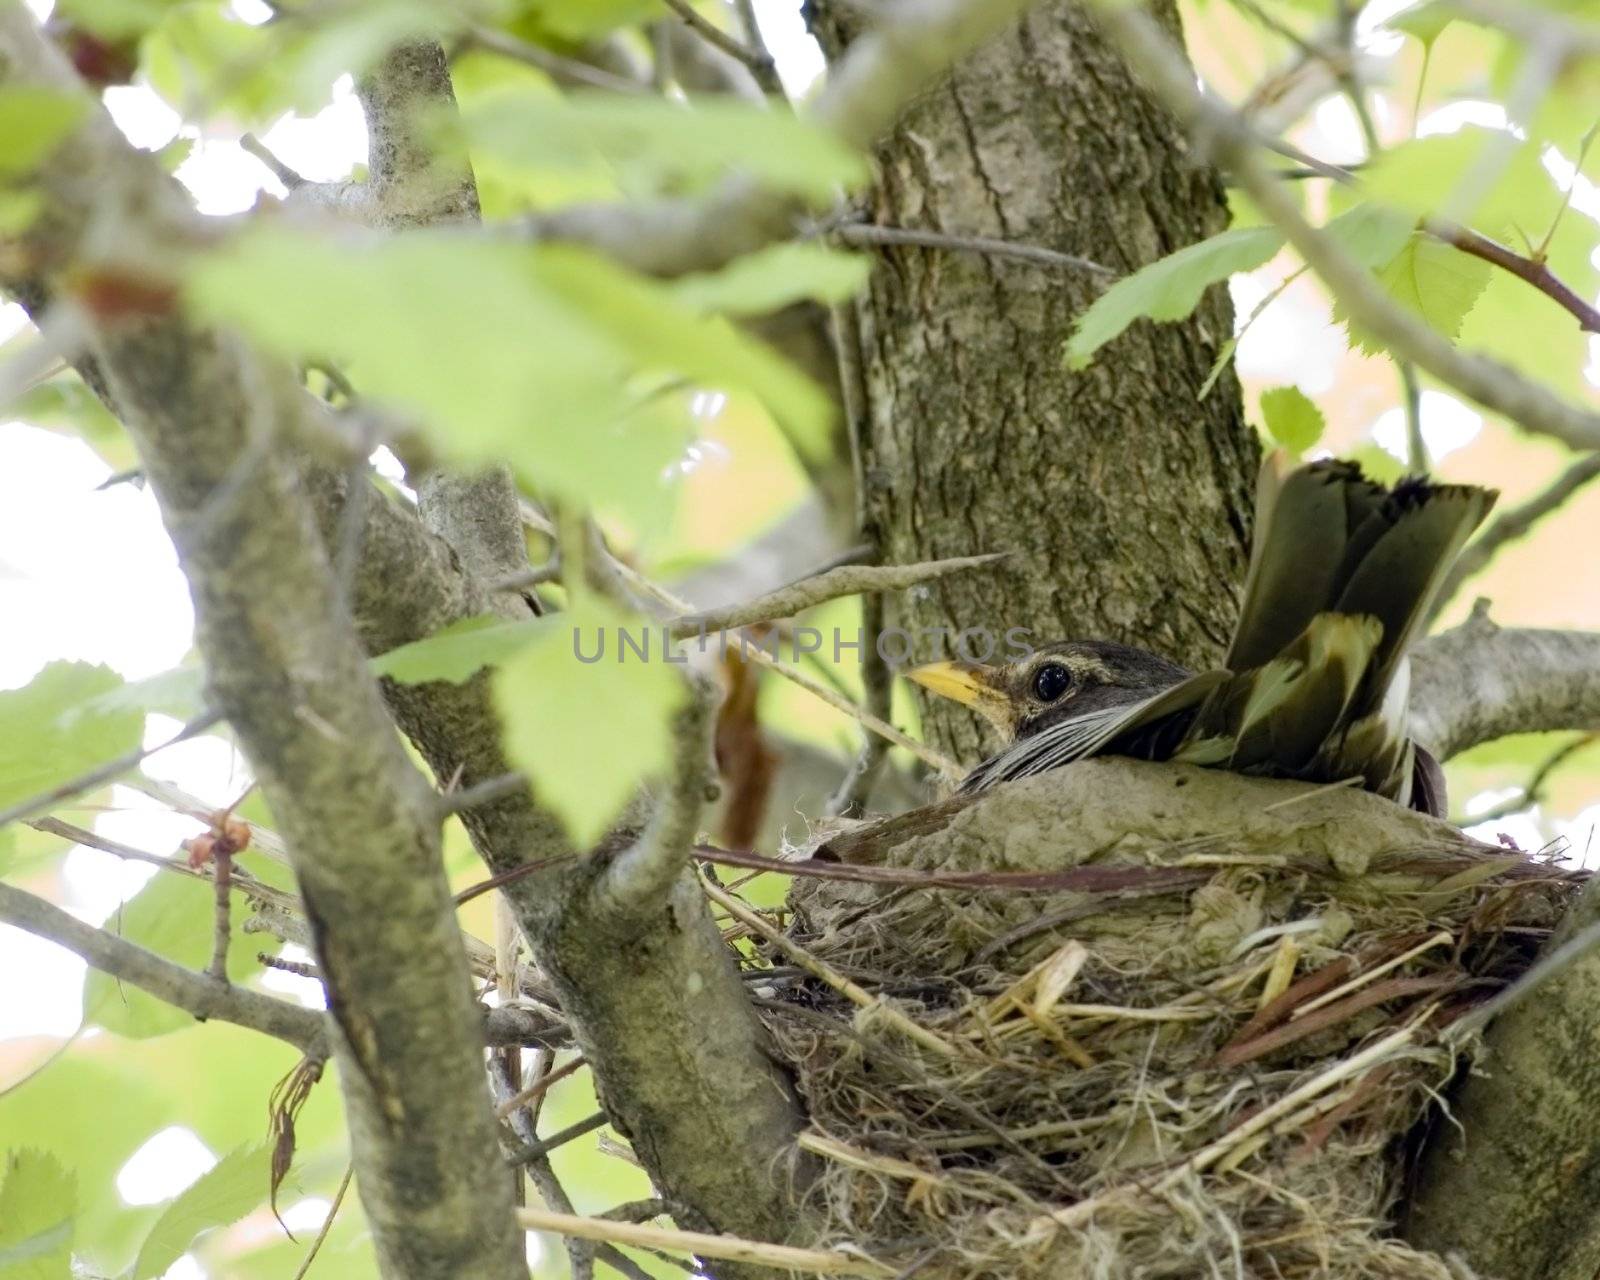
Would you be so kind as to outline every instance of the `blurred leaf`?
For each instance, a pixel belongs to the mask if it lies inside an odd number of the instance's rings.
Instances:
[[[109,668],[81,663],[57,662],[46,665],[26,687],[0,692],[0,806],[6,806],[38,796],[140,746],[144,716],[127,708],[97,708],[95,701],[122,686],[122,678]]]
[[[518,25],[567,41],[582,42],[637,22],[659,12],[658,0],[526,0],[518,16]]]
[[[1316,445],[1324,433],[1326,424],[1320,409],[1297,387],[1292,385],[1265,390],[1260,397],[1260,407],[1267,430],[1277,442],[1297,456]]]
[[[544,616],[511,623],[490,615],[460,620],[421,640],[401,646],[373,659],[370,664],[375,674],[408,684],[440,680],[455,683],[464,682],[485,666],[497,664],[524,647],[550,628],[556,619]]]
[[[1416,5],[1386,20],[1385,26],[1412,36],[1426,47],[1431,47],[1443,32],[1454,20],[1456,15],[1446,5],[1433,0]]]
[[[38,1150],[19,1150],[8,1153],[4,1179],[0,1184],[0,1276],[7,1280],[68,1280],[72,1276],[71,1251],[76,1203],[76,1178],[52,1155]]]
[[[829,302],[844,301],[865,286],[872,264],[868,256],[845,253],[812,243],[788,242],[738,258],[718,272],[683,277],[668,287],[678,301],[696,312],[717,312],[737,316],[755,316],[769,313],[806,298]]]
[[[92,714],[109,714],[128,711],[159,713],[180,720],[191,720],[203,710],[204,672],[197,667],[178,667],[141,680],[124,683],[88,700],[84,708]]]
[[[267,1198],[270,1174],[270,1155],[266,1147],[254,1146],[235,1149],[168,1203],[139,1250],[131,1280],[143,1280],[162,1275],[191,1245],[202,1232],[237,1221]]]
[[[1282,232],[1265,227],[1231,229],[1160,259],[1111,285],[1080,318],[1066,346],[1066,362],[1070,368],[1082,369],[1099,348],[1122,333],[1135,320],[1146,317],[1160,321],[1174,321],[1190,315],[1207,288],[1234,274],[1259,267],[1271,259],[1284,244]]]
[[[584,291],[584,276],[570,252],[424,232],[352,241],[261,228],[200,264],[189,283],[196,307],[217,318],[236,321],[287,358],[335,358],[365,396],[421,414],[420,425],[444,454],[462,462],[507,461],[535,486],[550,487],[595,507],[647,508],[670,498],[661,477],[687,440],[687,415],[651,396],[665,362],[661,351],[631,348],[626,335],[597,321],[612,282],[626,279],[637,293],[665,297],[663,288],[633,281],[617,268],[594,272],[594,297],[572,298],[558,283]],[[695,370],[713,363],[708,338],[702,336]],[[688,328],[704,334],[707,322],[683,312]],[[657,328],[672,330],[677,317],[657,313]],[[564,261],[547,272],[542,264],[551,253]]]
[[[74,370],[68,370],[34,386],[12,403],[7,413],[37,426],[72,433],[83,439],[114,467],[126,466],[134,457],[132,446],[123,427]]]
[[[389,49],[403,41],[433,34],[440,23],[441,11],[419,0],[368,0],[360,4],[334,5],[292,23],[248,24],[232,13],[228,5],[209,0],[191,0],[173,7],[143,42],[142,70],[155,90],[178,110],[214,113],[223,108],[264,126],[288,108],[311,114],[327,102],[333,82],[342,74],[361,74]]]
[[[1364,201],[1332,219],[1323,227],[1323,231],[1342,246],[1348,254],[1365,266],[1376,269],[1390,262],[1404,247],[1415,229],[1415,218],[1378,203]]]
[[[1590,337],[1570,313],[1509,272],[1491,270],[1483,293],[1462,324],[1460,342],[1477,347],[1576,401],[1594,401],[1597,391],[1583,373],[1590,359]],[[1600,229],[1590,217],[1576,210],[1567,211],[1548,246],[1547,266],[1581,298],[1592,299],[1600,292],[1600,273],[1595,270],[1593,256],[1600,247]]]
[[[1405,474],[1404,464],[1388,451],[1374,444],[1365,444],[1349,450],[1343,455],[1350,461],[1357,463],[1370,479],[1386,485],[1392,485]]]
[[[214,933],[214,888],[210,881],[159,871],[105,923],[109,931],[191,970],[204,970],[211,959]],[[133,1039],[161,1036],[193,1025],[195,1016],[98,970],[91,970],[85,978],[84,1016],[110,1032]],[[237,907],[234,920],[235,936],[229,950],[228,973],[231,982],[244,983],[263,968],[257,954],[265,948],[261,939],[238,936]]]
[[[1453,757],[1450,762],[1453,766],[1471,768],[1500,768],[1508,766],[1533,770],[1545,762],[1557,751],[1583,734],[1566,731],[1515,734],[1477,745]]]
[[[10,180],[32,172],[66,137],[84,116],[89,104],[85,97],[27,86],[0,87],[0,180]]]
[[[772,191],[789,192],[821,203],[866,181],[869,172],[864,158],[840,141],[789,112],[713,97],[699,97],[690,105],[655,97],[579,92],[564,96],[509,87],[463,109],[458,121],[441,121],[441,128],[458,129],[475,155],[484,151],[507,163],[538,169],[591,165],[597,156],[635,176],[636,183],[658,187],[689,181],[705,184],[721,181],[732,171],[746,171]]]
[[[1490,264],[1465,254],[1450,245],[1420,232],[1414,233],[1400,252],[1377,272],[1379,282],[1394,301],[1415,312],[1440,333],[1453,340],[1458,336],[1464,319],[1488,283]],[[1369,355],[1385,348],[1371,336],[1348,322],[1340,307],[1335,306],[1335,319],[1346,320],[1352,342]]]
[[[533,266],[539,279],[596,327],[648,365],[683,376],[703,386],[740,388],[754,394],[807,455],[816,458],[828,456],[833,412],[831,402],[813,382],[768,347],[720,317],[698,316],[677,302],[668,288],[622,269],[600,255],[554,245],[538,255]]]
[[[1469,125],[1453,133],[1431,136],[1405,142],[1380,154],[1362,174],[1362,190],[1368,198],[1417,215],[1440,215],[1498,234],[1509,224],[1528,228],[1546,223],[1552,215],[1561,198],[1540,159],[1538,149],[1503,132]],[[1492,181],[1486,188],[1468,190],[1468,185],[1480,182],[1480,166],[1488,165]]]
[[[178,6],[184,0],[58,0],[53,15],[56,20],[82,27],[108,39],[117,40],[140,35],[158,25],[170,10]]]
[[[668,716],[685,694],[682,676],[661,650],[662,629],[590,599],[560,618],[562,624],[505,662],[494,675],[493,687],[509,758],[530,776],[542,800],[557,812],[580,847],[589,845],[605,831],[643,780],[669,765],[673,746]],[[630,641],[647,649],[645,658],[627,645]]]

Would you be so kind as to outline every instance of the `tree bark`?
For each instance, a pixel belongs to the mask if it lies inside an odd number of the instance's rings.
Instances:
[[[1030,628],[1035,640],[1094,636],[1147,645],[1191,665],[1217,659],[1226,643],[1242,581],[1258,449],[1230,370],[1202,401],[1198,392],[1233,328],[1226,290],[1214,288],[1187,323],[1136,325],[1081,373],[1064,369],[1061,342],[1109,277],[972,254],[898,247],[886,250],[858,307],[861,419],[858,423],[864,526],[888,563],[1010,549],[1014,555],[995,570],[934,584],[890,605],[888,624],[919,635],[925,628]],[[878,151],[880,176],[867,217],[879,224],[1045,245],[1125,273],[1224,228],[1229,216],[1217,174],[1196,162],[1178,125],[1138,84],[1080,6],[1057,1],[1034,9],[1009,33],[971,58],[914,109]],[[925,730],[932,743],[970,760],[994,744],[987,727],[959,706],[931,699],[922,705]],[[824,38],[840,42],[845,6],[826,6]],[[1162,2],[1155,10],[1176,29],[1175,6]]]

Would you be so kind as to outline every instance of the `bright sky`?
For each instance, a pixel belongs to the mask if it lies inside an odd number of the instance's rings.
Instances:
[[[0,644],[0,689],[23,685],[48,660],[65,658],[107,664],[131,680],[166,670],[184,659],[192,640],[192,609],[152,496],[132,483],[101,489],[111,471],[84,443],[13,421],[0,425],[0,616],[8,620]],[[198,136],[147,87],[110,90],[105,103],[133,144],[155,150],[180,135],[194,139],[194,150],[177,172],[204,212],[220,215],[248,209],[262,190],[282,196],[277,180],[230,135]],[[83,964],[63,951],[17,930],[0,927],[0,972],[30,974],[28,984],[13,984],[0,1008],[0,1039],[69,1035],[78,1025]],[[1321,309],[1288,293],[1272,307],[1272,322],[1253,325],[1237,352],[1241,374],[1297,384],[1313,395],[1330,390],[1346,342]],[[315,181],[345,178],[366,152],[361,112],[345,76],[326,108],[311,118],[284,117],[262,139],[284,162]],[[192,1131],[179,1127],[158,1133],[125,1167],[118,1186],[130,1204],[150,1203],[174,1194],[216,1161]],[[155,870],[80,847],[68,855],[62,875],[63,906],[99,924]],[[219,739],[204,739],[160,753],[146,768],[203,798],[223,804],[241,789],[242,765]],[[120,841],[165,854],[198,828],[127,788],[116,787],[110,811],[95,816],[96,831]],[[792,91],[808,85],[822,65],[792,0],[758,0],[762,28]],[[1482,415],[1447,394],[1429,389],[1423,399],[1424,430],[1436,458],[1468,444],[1483,427]],[[1332,98],[1315,112],[1309,149],[1332,157],[1361,155],[1360,132],[1345,103]],[[1424,132],[1448,131],[1467,121],[1502,124],[1484,104],[1465,104],[1431,116]],[[1404,431],[1399,409],[1390,409],[1371,425],[1379,444],[1401,457]],[[1544,838],[1531,815],[1495,823],[1529,848]],[[1270,287],[1243,277],[1233,286],[1240,317],[1249,313]],[[319,1223],[327,1203],[309,1200],[288,1210],[296,1227]],[[1600,814],[1597,807],[1570,824],[1573,844],[1582,851]],[[0,307],[0,343],[26,325],[18,307]],[[205,1274],[191,1257],[169,1271],[169,1280],[197,1280]],[[305,981],[269,973],[268,983],[307,999]],[[258,0],[233,0],[243,20],[261,21],[267,12]],[[1582,182],[1575,203],[1590,214],[1600,210],[1594,187]],[[176,725],[152,717],[150,742],[171,735]],[[1392,53],[1391,37],[1381,32],[1370,41],[1374,54]],[[1481,812],[1502,797],[1484,794],[1468,806]]]

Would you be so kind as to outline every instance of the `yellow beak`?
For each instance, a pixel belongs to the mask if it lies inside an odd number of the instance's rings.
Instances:
[[[906,678],[939,695],[953,700],[978,712],[1004,732],[1010,732],[1013,710],[1008,699],[996,681],[996,669],[983,665],[962,662],[946,661],[921,665],[904,672]]]

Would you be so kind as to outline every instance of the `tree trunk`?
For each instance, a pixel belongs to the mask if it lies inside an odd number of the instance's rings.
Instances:
[[[1035,642],[1075,635],[1143,644],[1191,665],[1219,657],[1234,619],[1245,562],[1257,450],[1231,370],[1202,401],[1197,394],[1232,329],[1232,307],[1224,288],[1213,289],[1187,323],[1136,325],[1082,373],[1064,368],[1061,343],[1110,276],[971,253],[897,246],[886,251],[855,314],[859,338],[859,442],[864,526],[889,563],[1008,549],[1014,554],[995,571],[948,577],[891,605],[888,623],[922,639],[926,628],[1029,628]],[[877,154],[881,175],[866,216],[877,224],[1043,245],[1100,263],[1120,275],[1225,228],[1229,214],[1216,172],[1196,161],[1180,129],[1140,86],[1082,9],[1059,1],[1035,8],[1017,29],[970,58],[908,114]],[[929,700],[922,708],[930,741],[969,760],[995,743],[979,720],[953,703]],[[824,35],[840,41],[842,18],[828,8]],[[1176,29],[1176,6],[1161,0],[1154,10]]]

